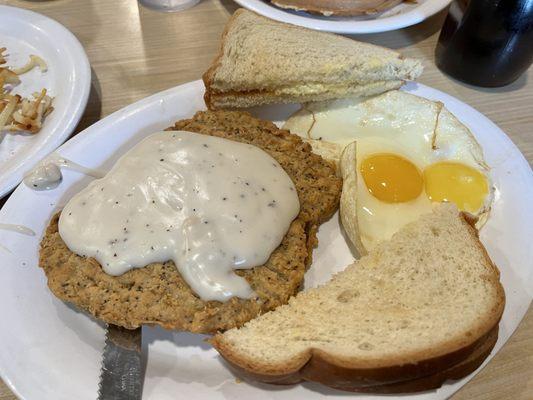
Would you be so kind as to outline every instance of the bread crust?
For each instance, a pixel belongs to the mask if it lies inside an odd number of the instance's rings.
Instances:
[[[361,391],[367,387],[369,392],[386,393],[379,391],[378,386],[390,385],[390,391],[395,388],[394,384],[401,382],[414,380],[440,373],[466,360],[499,328],[495,325],[487,333],[468,345],[455,351],[436,357],[430,358],[413,363],[377,368],[363,368],[350,366],[320,350],[310,349],[306,353],[300,354],[297,360],[292,360],[284,371],[279,370],[271,374],[253,371],[256,367],[252,362],[243,359],[216,336],[210,342],[224,358],[227,363],[240,375],[252,380],[276,384],[292,384],[304,381],[316,382],[339,389],[353,391]]]
[[[238,8],[232,15],[228,21],[221,36],[218,53],[216,55],[211,65],[206,72],[202,75],[202,79],[204,83],[205,89],[204,97],[204,101],[206,105],[209,110],[215,110],[216,108],[212,102],[212,97],[213,93],[212,89],[213,79],[216,72],[219,67],[220,67],[222,58],[223,58],[225,41],[229,31],[233,26],[234,23],[239,16],[241,14],[246,10],[242,8]]]
[[[234,109],[247,108],[260,105],[269,104],[303,103],[310,102],[330,100],[350,96],[373,96],[391,90],[399,89],[406,81],[400,80],[394,81],[379,81],[355,86],[351,88],[345,88],[342,95],[333,90],[317,93],[302,95],[281,94],[271,90],[249,90],[235,91],[235,90],[220,92],[206,86],[206,92],[204,95],[204,100],[208,108],[212,110],[223,109]]]
[[[425,391],[435,389],[439,387],[448,380],[458,380],[468,375],[477,369],[489,355],[497,342],[498,334],[498,327],[495,327],[488,335],[486,339],[476,347],[469,357],[447,369],[441,371],[431,375],[412,380],[376,386],[368,386],[357,388],[357,392],[389,394],[406,393]],[[338,388],[342,390],[351,390],[348,388]]]
[[[289,9],[299,11],[305,11],[311,13],[326,16],[351,16],[370,15],[379,13],[393,7],[404,0],[372,0],[374,1],[349,0],[271,0],[272,3],[281,8]]]
[[[477,369],[488,356],[496,344],[498,336],[498,326],[496,326],[484,337],[478,341],[468,356],[455,364],[436,372],[413,379],[408,379],[400,381],[390,382],[390,377],[386,384],[381,381],[374,382],[358,377],[355,379],[350,379],[347,384],[340,382],[336,384],[329,380],[327,373],[321,372],[321,379],[317,380],[304,377],[305,375],[297,373],[281,375],[275,379],[269,379],[271,376],[253,374],[239,366],[230,362],[226,359],[231,368],[237,371],[240,375],[253,380],[258,380],[274,384],[286,385],[298,383],[304,381],[314,381],[322,383],[339,390],[358,392],[388,394],[405,393],[425,391],[435,389],[439,387],[448,380],[455,380],[460,379],[468,375]]]

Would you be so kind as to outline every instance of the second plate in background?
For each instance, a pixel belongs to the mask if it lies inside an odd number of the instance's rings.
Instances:
[[[304,12],[287,10],[275,6],[267,0],[234,0],[240,5],[266,17],[279,21],[317,30],[337,33],[352,34],[360,34],[382,32],[399,29],[419,23],[440,11],[449,4],[452,0],[418,0],[414,2],[404,2],[384,12],[374,15],[347,17],[325,17]]]

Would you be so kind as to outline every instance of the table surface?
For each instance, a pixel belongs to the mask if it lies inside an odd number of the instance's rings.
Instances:
[[[156,92],[199,78],[209,65],[219,45],[219,37],[229,16],[238,6],[230,0],[204,0],[192,9],[177,13],[158,13],[139,6],[136,0],[59,0],[47,1],[0,0],[0,4],[12,5],[36,11],[55,19],[72,31],[79,39],[85,48],[92,66],[92,85],[89,102],[85,114],[77,128],[78,132],[114,111]],[[406,56],[417,57],[425,61],[425,70],[420,82],[450,94],[478,109],[503,129],[520,149],[531,165],[533,160],[533,67],[511,86],[495,89],[481,89],[460,83],[442,74],[434,65],[434,47],[445,15],[445,11],[416,26],[386,33],[352,36],[357,39],[400,50]],[[533,307],[528,313],[511,339],[484,369],[454,396],[453,400],[474,399],[499,399],[533,400]],[[14,400],[15,396],[0,380],[0,400]]]

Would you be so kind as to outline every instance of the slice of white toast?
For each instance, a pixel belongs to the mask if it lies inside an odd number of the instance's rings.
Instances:
[[[420,60],[404,58],[396,51],[331,34],[312,30],[271,20],[244,9],[239,9],[231,17],[222,36],[220,51],[203,77],[206,90],[204,98],[208,108],[244,108],[262,104],[316,101],[354,96],[368,96],[399,88],[407,80],[415,80],[421,73],[423,69]]]
[[[214,337],[211,342],[225,359],[248,375],[263,381],[285,383],[309,380],[349,390],[410,380],[441,372],[469,358],[497,325],[503,312],[505,298],[498,273],[470,222],[452,204],[441,204],[431,213],[408,225],[356,262],[321,287],[301,292],[286,305],[252,320],[240,329],[233,329]]]

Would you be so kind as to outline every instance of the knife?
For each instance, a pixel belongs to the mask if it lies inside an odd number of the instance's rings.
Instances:
[[[141,357],[142,328],[138,328],[134,330],[129,330],[109,323],[106,333],[105,347],[104,347],[98,394],[98,400],[140,400],[142,397],[142,382],[143,384]]]

